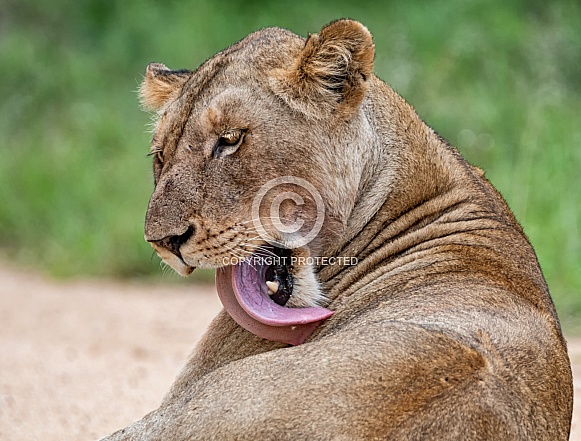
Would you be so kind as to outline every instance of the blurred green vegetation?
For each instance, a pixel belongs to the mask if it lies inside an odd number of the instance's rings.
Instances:
[[[150,161],[147,157],[149,116],[139,110],[135,92],[149,61],[160,61],[173,68],[193,68],[218,51],[259,28],[276,25],[304,35],[341,16],[362,21],[373,33],[376,45],[376,73],[413,104],[422,117],[475,164],[486,170],[488,178],[501,190],[534,245],[562,318],[568,324],[581,316],[581,193],[578,181],[581,175],[581,7],[579,1],[509,0],[502,1],[468,0],[396,2],[356,1],[189,1],[126,0],[122,2],[99,0],[43,2],[28,0],[4,0],[0,8],[0,252],[4,258],[59,276],[81,275],[127,277],[160,274],[158,259],[143,240],[142,222],[152,186]]]

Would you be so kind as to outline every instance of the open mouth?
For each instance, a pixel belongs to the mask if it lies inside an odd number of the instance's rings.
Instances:
[[[285,306],[289,300],[293,292],[294,278],[292,272],[294,268],[292,262],[291,250],[276,247],[272,247],[269,251],[272,255],[264,258],[264,263],[267,265],[265,275],[265,283],[268,289],[268,293],[271,299],[277,304],[281,306]]]
[[[291,250],[273,247],[267,255],[256,254],[238,264],[219,268],[216,273],[216,285],[219,296],[226,310],[237,323],[257,336],[271,340],[297,345],[303,343],[322,322],[334,313],[322,307],[292,308],[286,306],[296,287],[296,283]]]

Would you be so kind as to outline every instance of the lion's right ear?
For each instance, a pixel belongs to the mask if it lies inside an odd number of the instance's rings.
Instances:
[[[159,63],[151,63],[146,67],[145,77],[141,84],[139,91],[140,101],[143,107],[148,110],[158,110],[171,99],[175,99],[184,84],[190,77],[192,72],[188,70],[184,70],[172,71],[163,64]]]
[[[274,93],[285,100],[290,107],[301,112],[309,117],[320,118],[333,114],[348,117],[358,109],[366,93],[368,80],[372,72],[374,55],[374,47],[371,34],[364,25],[352,20],[338,20],[324,27],[319,34],[311,34],[302,49],[288,68],[280,68],[271,72],[269,82]]]

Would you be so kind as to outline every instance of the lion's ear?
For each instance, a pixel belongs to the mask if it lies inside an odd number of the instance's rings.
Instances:
[[[190,78],[192,72],[187,70],[172,71],[163,64],[159,63],[151,63],[146,67],[145,77],[139,89],[140,103],[148,110],[158,110],[168,101],[177,97],[177,95],[186,81]]]
[[[298,110],[311,117],[321,117],[333,111],[345,116],[352,114],[360,105],[365,95],[367,87],[366,83],[372,72],[374,55],[374,47],[371,34],[363,24],[350,20],[341,20],[330,23],[317,34],[310,35],[303,48],[289,68],[277,69],[271,72],[270,84],[274,92],[285,100],[291,108]]]

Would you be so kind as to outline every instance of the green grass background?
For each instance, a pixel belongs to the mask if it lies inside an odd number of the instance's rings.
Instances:
[[[534,245],[565,325],[571,329],[581,318],[581,193],[578,180],[581,176],[581,7],[578,1],[503,0],[499,1],[471,0],[386,2],[372,1],[203,1],[106,0],[3,1],[0,7],[0,249],[1,258],[57,276],[157,277],[164,272],[142,237],[143,218],[152,186],[150,159],[146,157],[149,139],[148,116],[139,110],[135,92],[148,62],[158,60],[173,68],[193,68],[218,51],[259,28],[276,25],[306,36],[335,18],[348,17],[362,21],[374,35],[376,47],[375,72],[412,103],[422,117],[471,161],[485,170],[490,180],[501,190]]]

